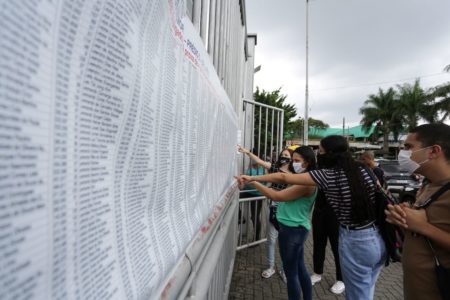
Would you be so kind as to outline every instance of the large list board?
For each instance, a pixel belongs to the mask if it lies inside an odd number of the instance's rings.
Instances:
[[[157,297],[157,293],[216,204],[231,186],[236,169],[235,158],[236,152],[237,118],[193,26],[185,16],[185,2],[175,0],[21,0],[13,1],[1,0],[0,11],[0,299],[149,299]]]

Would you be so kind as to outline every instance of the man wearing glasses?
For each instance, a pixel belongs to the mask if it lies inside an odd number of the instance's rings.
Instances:
[[[390,206],[386,212],[388,222],[398,225],[405,229],[405,239],[403,247],[402,261],[404,277],[404,299],[444,299],[437,285],[438,279],[435,268],[437,258],[443,267],[450,268],[450,140],[450,126],[443,124],[425,124],[417,127],[410,131],[404,143],[405,149],[400,151],[398,159],[402,168],[412,173],[417,173],[426,177],[428,183],[421,188],[417,194],[415,204],[411,207],[406,204]]]

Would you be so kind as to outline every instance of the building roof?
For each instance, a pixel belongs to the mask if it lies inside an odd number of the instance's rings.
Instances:
[[[309,129],[309,135],[311,135],[318,136],[322,138],[331,135],[337,135],[352,136],[355,138],[367,138],[374,133],[375,126],[372,126],[369,131],[365,131],[362,127],[362,125],[361,125],[353,127],[349,128],[348,128],[343,132],[343,128],[328,128],[324,129],[312,128]]]
[[[361,125],[350,128],[349,127],[348,133],[345,135],[353,135],[355,139],[356,138],[367,138],[371,136],[369,135],[372,135],[375,129],[375,126],[371,126],[371,127],[368,131],[364,130],[362,125]]]
[[[320,136],[321,138],[324,137],[331,135],[342,135],[342,129],[336,128],[328,128],[324,129],[314,128],[309,128],[309,135]]]

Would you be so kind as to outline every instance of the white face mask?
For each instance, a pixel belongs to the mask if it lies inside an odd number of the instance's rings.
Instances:
[[[412,153],[413,153],[424,150],[431,147],[426,147],[415,151],[407,150],[400,150],[398,156],[399,166],[400,164],[401,169],[406,171],[411,174],[415,172],[422,164],[426,163],[429,159],[427,159],[419,163],[416,162],[411,159]]]
[[[301,173],[305,171],[306,169],[302,167],[302,163],[298,162],[293,162],[292,166],[293,165],[294,172],[298,174],[299,173]]]

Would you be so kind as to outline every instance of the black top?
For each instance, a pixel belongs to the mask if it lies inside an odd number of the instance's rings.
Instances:
[[[272,189],[279,191],[285,189],[288,185],[289,184],[279,183],[272,183],[271,186]],[[282,173],[286,173],[283,171],[279,168],[275,167],[275,164],[272,164],[268,171],[269,174],[281,172]]]
[[[271,183],[271,184],[270,188],[275,189],[273,190],[279,191],[284,189],[287,188],[288,184],[280,183]],[[277,172],[285,173],[284,171],[280,170],[280,168],[275,167],[275,164],[272,164],[268,171],[270,173],[268,174],[275,173],[279,173]],[[271,200],[270,203],[271,206],[277,206],[278,204],[279,203]]]

